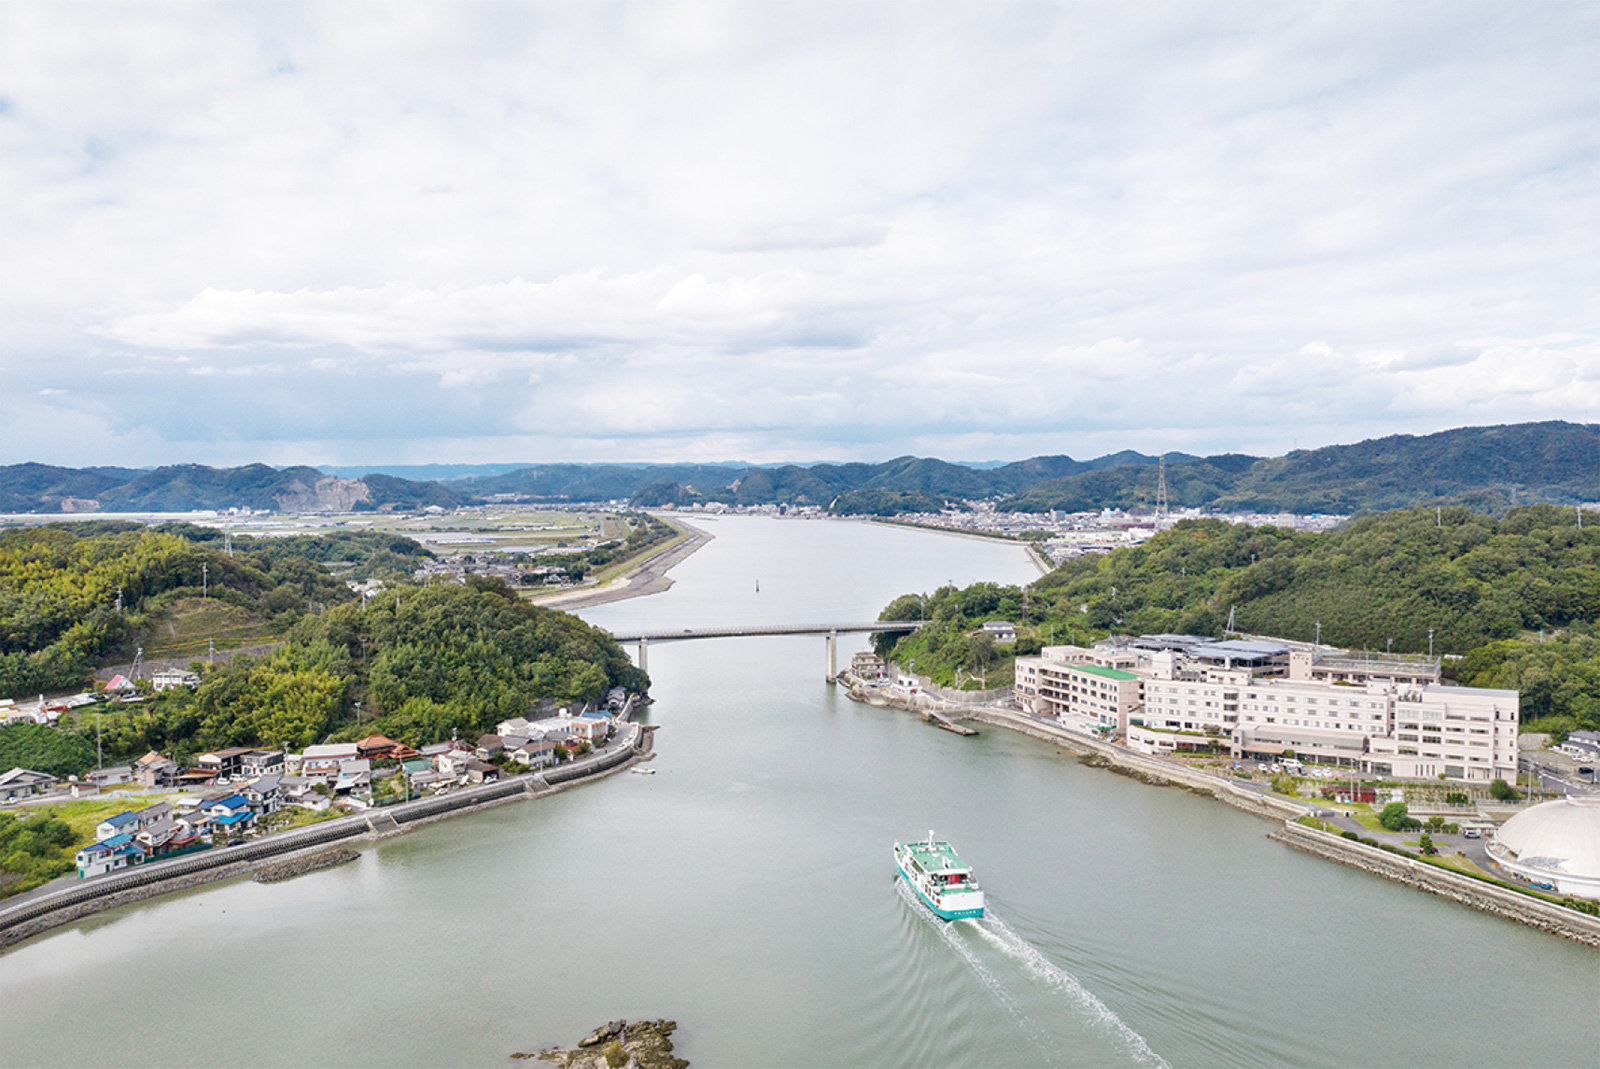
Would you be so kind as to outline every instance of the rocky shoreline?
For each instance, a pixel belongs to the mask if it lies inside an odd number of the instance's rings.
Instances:
[[[511,1059],[536,1059],[550,1062],[569,1069],[687,1069],[690,1061],[674,1056],[671,1035],[677,1028],[677,1021],[657,1019],[630,1023],[625,1020],[612,1021],[598,1027],[572,1050],[553,1047],[537,1052],[518,1052],[511,1055]]]
[[[260,883],[275,883],[347,863],[359,859],[359,851],[347,848],[336,848],[318,853],[296,857],[260,868],[253,876],[254,881]]]

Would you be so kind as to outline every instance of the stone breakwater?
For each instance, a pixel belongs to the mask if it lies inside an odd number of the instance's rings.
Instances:
[[[1083,763],[1132,777],[1147,784],[1178,787],[1208,796],[1237,809],[1281,825],[1268,836],[1285,845],[1429,892],[1471,907],[1589,945],[1600,946],[1600,919],[1490,883],[1348,840],[1295,823],[1309,808],[1284,798],[1247,789],[1207,773],[1136,754],[1023,714],[990,706],[969,706],[947,711],[947,715],[1012,729],[1081,756]],[[880,691],[872,691],[873,703],[917,710],[902,701],[887,700]],[[868,698],[852,688],[851,697],[864,702]]]
[[[262,867],[255,872],[253,880],[259,883],[275,883],[354,861],[360,857],[360,852],[347,848],[337,848],[299,857]]]
[[[1267,836],[1287,846],[1462,903],[1475,909],[1517,921],[1591,946],[1600,947],[1600,919],[1418,860],[1398,856],[1376,848],[1295,823],[1289,823]]]
[[[599,754],[554,768],[432,798],[386,807],[270,836],[236,847],[219,847],[171,861],[159,861],[85,881],[79,885],[0,908],[0,950],[88,915],[177,891],[250,873],[269,865],[292,861],[348,840],[376,841],[449,817],[515,801],[546,796],[564,788],[624,770],[651,754],[653,727],[630,724],[631,739]]]

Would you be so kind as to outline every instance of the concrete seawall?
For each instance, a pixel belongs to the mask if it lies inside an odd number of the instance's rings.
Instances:
[[[156,861],[0,909],[0,949],[90,914],[191,887],[234,877],[342,842],[357,840],[377,841],[449,817],[515,801],[552,794],[561,789],[620,771],[644,758],[652,749],[653,727],[632,724],[633,740],[587,759],[441,796],[385,807],[274,835],[238,847],[213,849],[168,862]]]
[[[995,708],[973,706],[951,711],[951,715],[1021,732],[1081,756],[1086,763],[1157,785],[1178,787],[1200,793],[1278,825],[1267,837],[1290,847],[1456,901],[1461,904],[1593,946],[1600,946],[1600,919],[1504,887],[1386,851],[1296,823],[1310,808],[1274,795],[1253,791],[1210,774],[1145,757],[1020,713]],[[906,703],[889,702],[899,708]]]
[[[1408,858],[1306,826],[1290,822],[1267,836],[1287,846],[1462,903],[1472,908],[1504,917],[1592,946],[1600,947],[1600,919],[1415,859]]]

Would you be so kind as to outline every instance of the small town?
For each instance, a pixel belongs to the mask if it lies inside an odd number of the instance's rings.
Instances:
[[[236,846],[270,832],[496,781],[581,757],[615,737],[617,714],[629,707],[628,696],[618,689],[601,709],[560,709],[543,719],[510,718],[475,740],[449,739],[415,749],[378,734],[354,742],[313,745],[298,753],[237,746],[197,755],[192,767],[185,768],[154,750],[129,764],[98,768],[81,777],[59,778],[19,767],[0,774],[0,806],[104,797],[120,809],[94,827],[94,841],[76,852],[77,878],[100,876],[157,859],[173,858],[217,846]],[[132,809],[135,798],[161,797],[160,801]]]

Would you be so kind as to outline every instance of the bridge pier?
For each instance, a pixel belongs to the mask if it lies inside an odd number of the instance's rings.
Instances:
[[[826,663],[825,672],[825,680],[831,684],[837,680],[837,631],[830,631],[825,638]]]
[[[648,673],[647,659],[648,638],[641,636],[638,643],[637,665],[641,671]]]

